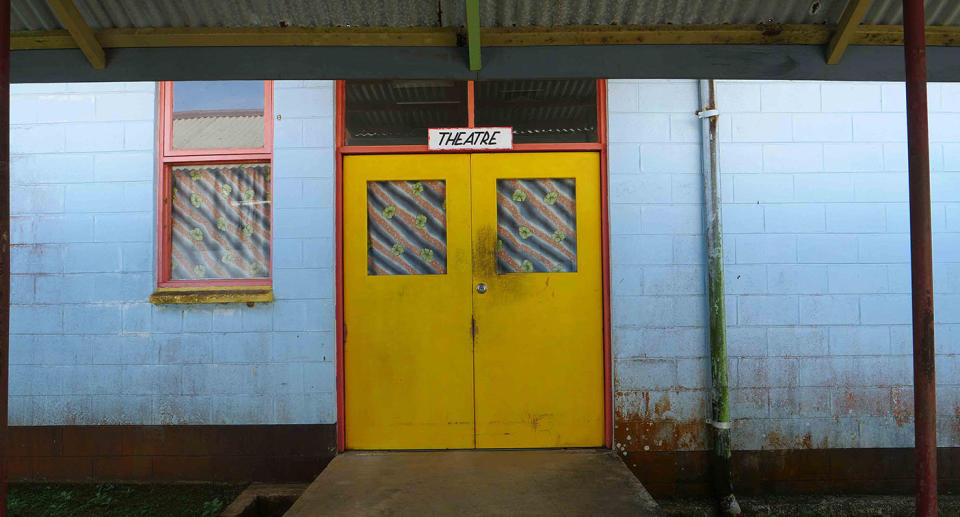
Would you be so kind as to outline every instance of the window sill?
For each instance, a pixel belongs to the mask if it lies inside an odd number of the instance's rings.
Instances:
[[[270,286],[231,286],[229,287],[159,287],[150,297],[150,302],[154,304],[187,304],[210,303],[264,303],[273,301],[273,292]]]

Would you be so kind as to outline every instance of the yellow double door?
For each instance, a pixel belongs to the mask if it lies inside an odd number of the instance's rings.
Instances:
[[[547,153],[344,156],[343,224],[345,415],[346,448],[353,449],[421,449],[585,447],[602,445],[604,429],[599,155],[595,153]]]

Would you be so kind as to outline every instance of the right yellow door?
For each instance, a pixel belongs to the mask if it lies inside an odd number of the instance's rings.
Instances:
[[[599,159],[596,153],[563,153],[473,154],[471,160],[473,255],[474,372],[476,448],[584,447],[604,444],[600,188]]]

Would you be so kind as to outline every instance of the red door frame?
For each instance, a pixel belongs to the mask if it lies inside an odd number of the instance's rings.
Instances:
[[[443,152],[430,150],[424,145],[380,146],[345,146],[345,98],[344,81],[338,79],[335,90],[335,187],[336,191],[335,212],[335,221],[336,329],[337,448],[339,453],[345,451],[345,394],[343,346],[347,330],[344,325],[343,242],[343,156],[358,154],[421,154]],[[613,424],[610,287],[608,190],[607,149],[607,97],[606,80],[598,79],[597,84],[597,121],[598,143],[514,144],[512,151],[493,151],[501,152],[596,151],[600,154],[602,291],[604,396],[604,448],[612,448]],[[474,94],[473,81],[468,81],[468,126],[474,127]],[[485,151],[463,151],[472,153]]]

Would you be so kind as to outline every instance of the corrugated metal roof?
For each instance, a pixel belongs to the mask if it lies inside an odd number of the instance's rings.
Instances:
[[[264,142],[264,122],[262,114],[258,116],[189,116],[181,118],[173,118],[173,148],[178,149],[261,148]]]
[[[458,0],[211,0],[75,0],[77,7],[91,26],[97,28],[190,27],[364,26],[407,27],[463,26],[465,22],[464,1]],[[771,21],[787,24],[834,24],[839,18],[848,0],[481,0],[481,19],[484,26],[616,25],[649,24],[751,24]],[[62,28],[45,0],[12,0],[12,30],[48,30]],[[956,0],[925,0],[928,25],[960,25],[960,3]],[[866,24],[897,25],[902,22],[901,0],[875,0],[864,19]]]

